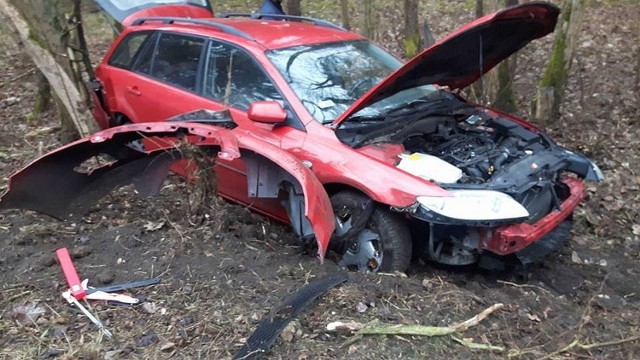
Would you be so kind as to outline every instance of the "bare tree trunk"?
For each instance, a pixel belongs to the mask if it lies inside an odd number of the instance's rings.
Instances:
[[[50,51],[46,49],[44,41],[31,31],[30,27],[14,6],[4,1],[0,1],[0,10],[11,22],[16,31],[26,53],[30,56],[37,67],[43,73],[62,104],[70,116],[73,123],[81,136],[85,136],[97,130],[97,127],[92,119],[91,115],[87,108],[84,104],[84,100],[75,85],[62,66],[56,60]]]
[[[493,99],[492,106],[507,112],[515,112],[517,109],[515,96],[513,92],[512,85],[515,74],[515,65],[517,57],[517,52],[500,63],[497,69],[497,79],[498,83],[497,87],[497,91]],[[504,6],[512,6],[518,4],[518,0],[506,0]]]
[[[405,56],[409,58],[413,57],[418,54],[421,48],[421,44],[418,18],[419,6],[419,0],[404,0],[404,33],[405,41],[404,39]]]
[[[515,54],[509,58],[504,60],[494,69],[483,75],[479,81],[472,88],[473,93],[472,97],[484,104],[488,104],[498,109],[509,112],[513,112],[517,110],[515,96],[512,89],[512,84],[515,70],[511,63],[515,56]],[[505,7],[517,4],[519,0],[476,0],[476,16],[479,17],[486,15],[481,12],[491,13],[500,10]]]
[[[84,79],[83,75],[87,74],[92,77],[93,73],[88,51],[84,37],[80,7],[80,0],[74,0],[74,7],[71,13],[65,14],[65,18],[68,26],[64,31],[61,37],[61,43],[66,49],[72,77],[85,102],[87,107],[91,107],[91,98]]]
[[[350,30],[351,28],[350,24],[349,7],[349,1],[347,0],[340,0],[341,8],[342,25],[345,29]]]
[[[364,32],[364,36],[370,39],[373,39],[375,34],[373,22],[372,0],[362,0],[362,9],[364,24],[363,28]]]
[[[484,93],[483,95],[484,89],[484,76],[481,76],[479,80],[474,83],[470,88],[471,92],[468,96],[476,102],[483,103]],[[484,0],[476,0],[475,14],[476,18],[480,18],[480,17],[484,16]]]
[[[636,91],[637,111],[638,115],[640,115],[640,46],[637,50],[636,55]]]
[[[563,6],[561,15],[556,30],[556,34],[553,45],[551,55],[541,81],[538,86],[538,95],[536,99],[536,109],[535,114],[537,119],[544,123],[548,123],[559,114],[564,91],[571,66],[579,35],[580,30],[586,7],[586,0],[566,0]],[[552,93],[551,104],[544,103],[550,99],[549,93]]]
[[[492,102],[492,106],[506,112],[515,112],[517,109],[515,96],[512,89],[513,77],[510,70],[510,59],[506,59],[498,65],[497,72],[497,83],[498,81],[497,91]]]
[[[40,72],[37,76],[38,76],[37,81],[38,82],[37,87],[36,97],[34,103],[33,111],[34,115],[37,115],[46,112],[50,108],[51,100],[51,90],[50,85],[45,75]]]
[[[484,15],[484,11],[483,0],[476,0],[475,14],[476,18],[482,17]]]
[[[300,16],[302,14],[301,9],[301,0],[287,0],[287,13],[290,15]]]

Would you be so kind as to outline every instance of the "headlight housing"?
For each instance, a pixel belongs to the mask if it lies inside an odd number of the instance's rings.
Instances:
[[[437,214],[445,218],[466,221],[470,221],[521,220],[529,217],[529,212],[518,202],[508,195],[497,191],[485,190],[451,190],[449,191],[453,196],[448,197],[420,196],[416,199],[424,209]]]

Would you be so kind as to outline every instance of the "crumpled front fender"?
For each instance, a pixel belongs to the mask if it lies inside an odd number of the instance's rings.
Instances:
[[[186,122],[159,122],[153,123],[134,124],[111,128],[61,147],[35,160],[10,177],[8,189],[0,198],[0,209],[19,208],[37,211],[61,219],[66,219],[81,215],[98,200],[113,190],[132,183],[140,195],[146,196],[158,193],[172,163],[182,159],[182,154],[178,151],[176,138],[194,145],[221,159],[232,160],[241,157],[242,151],[250,151],[277,165],[297,180],[304,193],[305,205],[305,215],[311,224],[318,244],[318,257],[323,261],[330,237],[334,230],[335,220],[328,195],[315,175],[295,157],[287,152],[256,137],[249,132],[238,129],[233,131],[216,126]],[[107,153],[112,161],[89,171],[79,169],[85,161]],[[145,139],[149,151],[131,146],[132,142]]]

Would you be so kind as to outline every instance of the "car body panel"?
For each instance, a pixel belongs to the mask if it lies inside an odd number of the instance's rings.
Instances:
[[[554,210],[534,224],[522,223],[500,227],[492,232],[491,236],[486,243],[483,248],[496,254],[501,255],[506,255],[520,251],[550,232],[571,215],[584,196],[584,184],[581,180],[567,177],[562,180],[569,186],[570,192],[569,197],[563,201],[559,210]]]
[[[318,256],[322,261],[335,226],[333,212],[327,193],[314,174],[295,157],[246,131],[232,131],[215,126],[183,122],[160,122],[128,125],[107,129],[59,148],[35,160],[10,177],[8,189],[0,199],[0,209],[19,208],[34,210],[59,218],[66,218],[76,216],[103,196],[114,189],[133,182],[140,194],[149,195],[158,192],[171,163],[179,160],[178,152],[171,154],[170,150],[176,149],[177,145],[172,139],[181,134],[188,143],[201,147],[214,147],[218,159],[229,161],[241,158],[241,151],[250,151],[272,162],[297,180],[304,194],[304,214],[311,224],[318,244]],[[113,154],[126,150],[131,142],[146,138],[152,141],[158,137],[167,137],[166,141],[157,141],[155,150],[135,151],[136,156],[119,160],[89,171],[81,172],[75,169],[87,160],[104,153]],[[41,191],[46,188],[55,191]]]
[[[302,45],[326,43],[364,39],[361,35],[351,32],[343,31],[333,28],[301,22],[270,20],[256,20],[243,17],[238,18],[220,18],[210,19],[210,21],[232,26],[237,29],[249,35],[256,43],[260,44],[267,49],[277,49]]]
[[[436,84],[453,90],[465,88],[506,58],[533,40],[544,36],[553,31],[559,14],[559,7],[545,2],[529,2],[502,10],[482,17],[462,27],[448,36],[440,40],[410,60],[404,65],[372,88],[333,122],[337,126],[346,118],[371,104],[400,91],[422,85]]]
[[[190,18],[205,18],[213,16],[213,11],[208,1],[204,0],[180,1],[182,0],[135,0],[131,1],[113,0],[94,0],[97,5],[105,12],[111,16],[117,21],[125,26],[129,25],[136,19],[144,17],[153,17],[166,16]]]

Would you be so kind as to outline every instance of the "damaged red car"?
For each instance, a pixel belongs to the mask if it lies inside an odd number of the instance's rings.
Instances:
[[[537,260],[561,246],[569,235],[572,213],[584,195],[583,180],[600,181],[604,175],[589,158],[554,143],[541,129],[519,118],[465,100],[459,92],[497,64],[533,40],[553,32],[560,9],[548,2],[529,2],[476,19],[404,63],[361,36],[322,20],[301,17],[253,14],[225,14],[215,18],[207,1],[96,1],[122,24],[124,29],[95,71],[93,115],[104,131],[43,156],[10,178],[10,187],[0,202],[2,208],[27,208],[63,218],[82,213],[89,204],[118,186],[132,182],[144,196],[158,190],[169,169],[186,173],[175,147],[177,137],[207,150],[214,159],[218,195],[290,225],[303,242],[317,243],[320,258],[328,248],[338,255],[340,265],[361,271],[405,271],[413,257],[451,265],[477,264],[496,269],[513,260],[526,264]],[[110,164],[86,173],[76,168],[88,158],[103,154],[110,156]],[[43,182],[61,191],[41,193]]]

